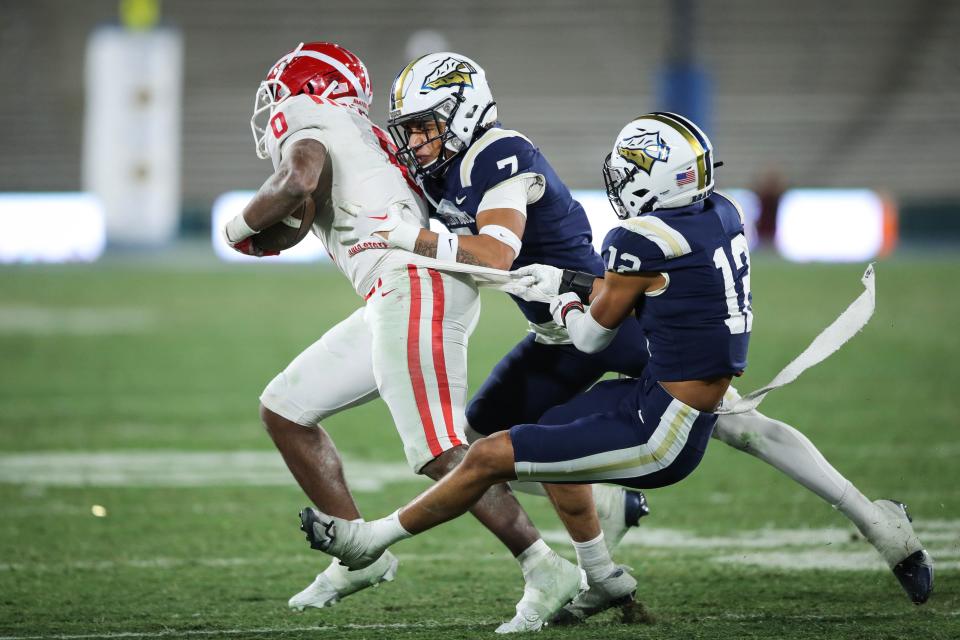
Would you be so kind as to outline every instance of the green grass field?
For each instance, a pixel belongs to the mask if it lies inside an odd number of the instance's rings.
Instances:
[[[295,515],[305,501],[256,419],[257,397],[264,384],[296,354],[360,303],[340,275],[320,267],[169,266],[114,260],[96,266],[0,268],[0,638],[204,637],[259,638],[490,638],[497,623],[510,617],[523,588],[518,569],[495,540],[468,517],[395,547],[402,564],[397,581],[349,598],[333,609],[292,614],[285,601],[311,581],[327,560],[306,547]],[[878,263],[878,311],[864,332],[829,360],[765,401],[763,410],[804,430],[834,464],[871,497],[894,497],[909,503],[919,534],[937,561],[937,586],[929,604],[915,608],[870,547],[838,512],[762,463],[715,441],[698,472],[676,487],[648,492],[653,514],[625,539],[617,558],[635,568],[653,624],[622,625],[611,614],[574,629],[549,629],[544,638],[960,638],[960,451],[960,340],[958,336],[960,259],[916,256]],[[761,385],[791,359],[860,292],[861,266],[795,266],[761,255],[754,260],[755,321],[748,374],[737,385],[744,393]],[[341,449],[362,510],[371,518],[386,514],[426,485],[407,471],[384,405],[378,401],[336,417],[325,424]],[[506,296],[485,292],[483,315],[471,345],[471,384],[474,388],[526,328]],[[522,499],[555,548],[572,558],[555,516],[541,498]],[[92,515],[94,504],[105,508],[105,518]]]

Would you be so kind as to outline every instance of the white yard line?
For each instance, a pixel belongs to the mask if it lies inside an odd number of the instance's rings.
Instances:
[[[48,486],[165,487],[241,486],[293,486],[295,482],[276,451],[238,451],[206,452],[171,450],[149,451],[59,452],[55,451],[0,454],[0,483]],[[378,491],[390,484],[405,481],[425,483],[425,477],[416,475],[405,463],[361,460],[344,457],[344,467],[350,487],[356,491]]]
[[[499,624],[499,620],[454,619],[441,622],[429,620],[419,621],[415,623],[389,623],[326,625],[293,627],[232,628],[228,629],[188,629],[184,630],[166,629],[159,631],[135,631],[80,634],[52,634],[46,635],[0,636],[0,640],[71,640],[178,637],[202,636],[226,636],[252,634],[267,635],[316,632],[321,633],[356,630],[370,630],[437,629],[467,627],[484,627]],[[699,621],[747,621],[773,619],[790,622],[850,622],[851,614],[839,614],[819,615],[815,614],[781,615],[767,613],[749,614],[730,613],[712,616],[694,616]],[[904,611],[894,613],[856,614],[854,619],[887,620],[915,617],[916,613]],[[960,611],[937,612],[926,610],[924,615],[950,619],[960,617]]]
[[[152,309],[138,308],[106,307],[96,308],[17,306],[0,307],[0,334],[63,335],[103,335],[143,333],[157,326],[157,315]]]
[[[316,560],[317,567],[322,569],[329,561],[329,557],[305,551],[303,555],[279,557],[231,557],[209,558],[175,558],[171,557],[135,558],[120,560],[83,560],[52,563],[40,563],[0,562],[0,573],[6,572],[59,573],[66,570],[75,571],[112,571],[120,569],[162,570],[187,568],[198,566],[202,567],[221,568],[248,566],[275,566],[282,565],[301,566],[312,557]],[[461,553],[397,553],[397,557],[403,562],[449,562],[462,561],[465,556]],[[471,556],[471,562],[500,561],[509,562],[513,559],[506,551],[502,553],[486,554],[475,554]]]
[[[456,620],[442,622],[434,621],[424,621],[413,623],[348,624],[340,625],[323,625],[292,627],[242,628],[224,629],[188,629],[184,630],[168,629],[157,631],[135,631],[80,634],[65,634],[14,636],[0,636],[0,640],[83,640],[101,638],[109,639],[132,638],[151,638],[197,636],[218,636],[254,634],[264,635],[273,634],[316,632],[321,633],[339,630],[377,630],[431,628],[436,629],[499,624],[500,621],[488,620]]]

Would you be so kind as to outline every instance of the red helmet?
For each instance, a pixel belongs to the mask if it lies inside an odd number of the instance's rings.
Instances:
[[[367,70],[363,62],[354,54],[340,45],[325,42],[302,43],[275,63],[258,89],[251,124],[257,146],[258,157],[266,158],[265,135],[265,126],[258,125],[256,121],[263,113],[269,118],[271,110],[279,103],[288,98],[302,93],[313,94],[355,110],[367,117],[372,100],[372,89]]]

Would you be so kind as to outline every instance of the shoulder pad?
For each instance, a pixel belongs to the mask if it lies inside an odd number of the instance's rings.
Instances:
[[[353,114],[346,108],[318,97],[305,94],[301,94],[285,101],[275,110],[270,123],[272,134],[268,131],[268,136],[277,138],[280,143],[287,137],[303,129],[329,129],[345,126],[352,123]],[[273,121],[282,112],[283,123]]]
[[[655,256],[661,259],[673,259],[691,253],[691,246],[685,237],[677,230],[659,218],[653,215],[643,215],[623,221],[620,226],[626,231],[644,238],[656,247]]]
[[[507,179],[521,174],[533,172],[532,166],[538,151],[530,140],[517,131],[495,128],[489,130],[468,148],[459,167],[461,187],[478,189],[481,193]]]
[[[691,253],[691,246],[684,236],[660,219],[649,215],[628,219],[609,232],[604,240],[602,253],[607,269],[618,272],[631,271],[661,271],[669,269],[668,261]]]
[[[717,212],[725,232],[729,235],[735,235],[743,232],[745,221],[744,213],[739,203],[732,197],[724,193],[719,192],[715,192],[711,197],[715,199]]]
[[[347,109],[311,95],[301,94],[284,101],[276,108],[270,118],[266,135],[266,145],[276,167],[279,162],[281,149],[285,141],[298,132],[305,132],[300,137],[311,137],[321,142],[325,142],[324,137],[329,130],[334,129],[340,130],[349,123],[350,115]]]

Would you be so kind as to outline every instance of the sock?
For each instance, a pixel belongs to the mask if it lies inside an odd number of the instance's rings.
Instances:
[[[593,584],[600,582],[614,572],[616,567],[604,542],[604,536],[602,532],[592,540],[584,542],[572,542],[575,548],[579,566],[587,575],[588,583]]]
[[[840,500],[833,506],[851,520],[864,535],[868,537],[868,529],[878,520],[877,507],[852,484],[848,482],[846,490]]]
[[[751,411],[747,413],[721,416],[718,422],[716,435],[720,439],[734,447],[752,454],[784,473],[820,497],[847,517],[864,533],[876,519],[876,506],[829,463],[809,439],[790,425],[770,418],[757,411]]]
[[[516,558],[520,565],[523,576],[526,578],[533,567],[545,558],[554,553],[542,539],[539,539],[519,554]]]
[[[400,540],[412,537],[412,534],[404,529],[399,520],[399,509],[388,516],[369,523],[372,531],[372,541],[376,544],[387,547]]]

